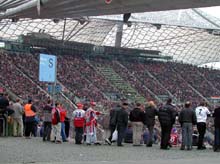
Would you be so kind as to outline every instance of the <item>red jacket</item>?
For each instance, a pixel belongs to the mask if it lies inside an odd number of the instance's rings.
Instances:
[[[84,127],[85,121],[85,111],[81,109],[76,109],[73,113],[73,121],[74,127]]]
[[[64,122],[65,120],[66,114],[66,110],[62,108],[60,108],[60,122]]]

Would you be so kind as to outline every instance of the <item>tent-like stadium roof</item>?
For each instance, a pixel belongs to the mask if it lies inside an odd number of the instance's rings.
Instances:
[[[159,11],[179,9],[195,8],[202,7],[219,6],[219,0],[210,0],[206,1],[202,0],[151,0],[107,0],[0,0],[0,18],[10,18],[14,17],[23,18],[35,18],[33,19],[39,18],[43,19],[60,18],[73,18],[85,16],[90,16],[107,15],[114,14],[133,13],[140,12]]]
[[[220,61],[220,19],[212,17],[197,9],[188,9],[186,10],[181,10],[167,11],[132,14],[129,20],[132,22],[132,26],[123,25],[123,32],[121,45],[122,47],[143,49],[152,50],[158,50],[162,52],[162,55],[166,55],[173,56],[174,60],[181,61],[192,64],[200,65],[206,63]],[[21,19],[17,20],[5,19],[1,20],[0,25],[0,38],[8,40],[15,40],[19,38],[19,35],[25,35],[29,33],[43,33],[48,34],[60,40],[69,41],[74,41],[93,44],[101,46],[115,46],[116,33],[118,32],[118,27],[123,24],[122,15],[109,15],[111,16],[85,17],[79,19],[71,18],[52,20],[54,19]],[[19,5],[25,1],[16,0]],[[2,3],[0,3],[0,10],[4,9]],[[11,3],[11,8],[16,3]],[[10,1],[5,1],[6,3]]]

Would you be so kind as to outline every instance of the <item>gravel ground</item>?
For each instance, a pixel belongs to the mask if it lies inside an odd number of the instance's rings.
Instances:
[[[41,138],[34,138],[30,139],[20,138],[15,138],[9,137],[7,138],[0,138],[0,163],[28,163],[41,163],[45,164],[58,163],[63,163],[70,164],[68,163],[86,164],[105,163],[109,164],[120,163],[138,163],[142,164],[150,162],[155,162],[159,164],[168,163],[170,164],[175,163],[181,163],[185,164],[186,162],[191,163],[199,162],[201,164],[210,163],[214,164],[220,162],[220,158],[219,153],[214,152],[210,149],[203,150],[181,151],[177,148],[173,148],[169,150],[160,150],[158,145],[154,145],[151,149],[144,146],[137,147],[127,144],[123,147],[118,147],[114,145],[110,146],[106,145],[97,146],[93,145],[92,146],[82,145],[76,145],[71,142],[68,143],[56,144],[48,142],[43,142]]]

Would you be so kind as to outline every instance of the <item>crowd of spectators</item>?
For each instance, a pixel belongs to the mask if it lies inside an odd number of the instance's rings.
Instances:
[[[199,68],[195,66],[184,64],[171,62],[151,61],[127,61],[103,59],[99,57],[87,58],[77,55],[58,55],[58,61],[57,76],[59,81],[71,93],[82,101],[84,100],[95,101],[108,107],[111,107],[114,102],[109,102],[108,93],[121,94],[119,89],[108,81],[99,71],[98,67],[110,67],[135,89],[148,100],[155,100],[155,96],[165,95],[170,96],[169,91],[180,103],[189,100],[194,103],[200,102],[203,96],[207,98],[220,95],[220,85],[218,82],[220,78],[220,71],[206,68]],[[25,100],[31,98],[36,100],[36,102],[45,101],[47,98],[47,83],[43,83],[38,81],[39,63],[39,55],[35,54],[9,53],[1,50],[0,55],[0,82],[19,97]],[[72,97],[71,101],[76,101]],[[148,89],[153,92],[151,94]],[[41,90],[38,86],[42,88]]]
[[[15,64],[11,59],[11,54],[8,54],[2,51],[0,53],[0,81],[3,85],[4,87],[8,89],[12,92],[17,96],[25,101],[26,101],[29,99],[33,99],[34,102],[38,105],[42,104],[46,97],[45,93],[40,90],[37,86],[37,85],[21,72],[18,70]]]

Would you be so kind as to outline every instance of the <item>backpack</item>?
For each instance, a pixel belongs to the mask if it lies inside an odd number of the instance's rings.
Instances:
[[[60,113],[58,109],[56,108],[54,113],[52,115],[52,124],[55,125],[59,123],[60,121]]]

